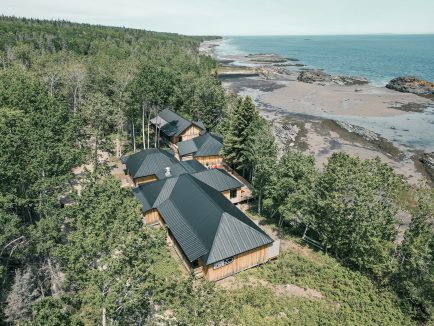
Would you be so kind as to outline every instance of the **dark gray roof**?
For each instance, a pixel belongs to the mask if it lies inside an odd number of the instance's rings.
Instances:
[[[220,155],[221,150],[223,147],[223,139],[220,135],[208,133],[206,133],[198,137],[193,138],[189,140],[180,142],[177,145],[180,156],[183,156],[191,154],[195,157],[204,156],[209,156]]]
[[[214,263],[221,260],[270,243],[273,241],[266,233],[235,206],[217,190],[188,174],[184,174],[178,177],[162,180],[149,184],[145,184],[133,190],[138,200],[143,204],[143,212],[153,208],[158,210],[170,230],[190,262],[202,257],[206,265]]]
[[[232,189],[239,188],[243,186],[239,181],[228,174],[225,170],[219,169],[207,169],[207,170],[191,174],[196,178],[201,181],[212,187],[220,192]]]
[[[180,162],[168,151],[156,148],[146,149],[127,157],[123,157],[122,160],[133,178],[136,178],[154,175],[159,179],[165,179],[166,167],[170,167],[171,176],[178,176],[185,173],[194,173],[206,170],[206,169],[203,165],[196,161],[186,161]]]
[[[189,161],[185,161],[177,162],[171,165],[167,166],[170,170],[170,177],[174,177],[187,173],[195,173],[208,170],[203,166],[203,165],[196,161],[193,160]],[[161,180],[168,177],[166,174],[166,167],[165,167],[160,169],[160,170],[156,172],[156,175],[159,180]]]
[[[178,162],[173,155],[172,155],[167,151],[157,148],[153,148],[151,149],[147,149],[131,155],[123,159],[123,161],[130,174],[133,178],[137,178],[146,176],[155,175],[165,167],[170,166]]]
[[[201,129],[205,129],[203,123],[199,121],[195,122],[192,122],[182,117],[176,113],[168,109],[163,109],[165,110],[161,111],[157,117],[150,120],[154,125],[157,124],[159,125],[161,132],[170,137],[173,136],[178,136],[181,134],[189,127],[193,124],[197,126]]]

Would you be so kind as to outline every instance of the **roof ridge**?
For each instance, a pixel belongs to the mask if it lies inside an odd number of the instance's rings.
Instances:
[[[195,228],[192,227],[189,221],[189,220],[184,218],[183,221],[189,228],[199,241],[201,243],[202,247],[206,249],[206,245],[204,244],[202,239],[198,234],[195,229]],[[163,203],[169,202],[176,208],[177,212],[180,212],[180,210],[178,206],[174,201],[170,199],[170,196],[168,196],[167,199],[166,199],[159,204],[160,205],[165,204]],[[172,188],[171,193],[179,179],[179,177],[178,176],[174,186]],[[206,254],[209,254],[210,251],[208,249]],[[156,208],[157,210],[159,209],[157,208]],[[160,212],[159,212],[160,214],[162,213]]]
[[[220,235],[219,233],[224,221],[241,224],[244,228],[246,228],[251,232],[255,232],[253,233],[258,234],[262,237],[264,236],[271,239],[265,232],[264,234],[262,229],[259,230],[255,228],[241,220],[229,213],[225,211],[222,215],[219,225],[217,229],[213,240],[212,245],[209,251],[206,263],[213,263],[208,261],[209,260],[209,256],[213,253],[214,246],[216,242],[215,239]],[[214,262],[218,261],[220,260],[216,260]]]

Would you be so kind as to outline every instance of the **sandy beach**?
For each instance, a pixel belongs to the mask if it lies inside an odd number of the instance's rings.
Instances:
[[[287,86],[281,88],[263,95],[262,100],[265,103],[280,108],[286,109],[294,113],[308,114],[316,116],[337,115],[346,115],[364,117],[378,117],[395,116],[407,113],[403,110],[393,108],[398,107],[404,104],[429,105],[432,101],[413,94],[401,93],[382,87],[376,87],[368,85],[346,86],[342,86],[328,85],[324,86],[294,81],[290,81]]]
[[[296,80],[302,68],[292,60],[281,65],[282,58],[271,54],[252,55],[217,55],[216,49],[223,40],[214,40],[202,43],[201,52],[214,57],[220,62],[219,75],[226,90],[244,96],[249,95],[255,100],[262,116],[272,123],[276,138],[282,153],[289,148],[295,148],[315,156],[318,169],[322,169],[328,158],[335,152],[340,151],[366,159],[377,157],[391,166],[413,184],[427,177],[424,167],[418,160],[419,148],[401,145],[398,140],[402,137],[408,137],[412,133],[403,134],[414,119],[416,133],[418,128],[418,119],[425,123],[420,117],[425,108],[434,106],[434,101],[414,94],[399,92],[382,87],[373,86],[369,84],[359,85],[338,85],[331,83],[307,83]],[[381,135],[376,132],[376,122],[387,125],[387,132]],[[343,126],[335,123],[341,120],[352,123]],[[434,127],[431,134],[434,140]],[[420,125],[426,129],[431,127]],[[418,135],[412,135],[416,140]]]

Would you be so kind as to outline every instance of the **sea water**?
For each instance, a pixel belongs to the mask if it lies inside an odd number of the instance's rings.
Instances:
[[[322,69],[326,72],[335,75],[359,76],[367,78],[373,86],[385,86],[387,82],[396,77],[409,75],[434,82],[434,35],[362,35],[358,36],[243,36],[225,37],[220,45],[216,49],[218,56],[255,54],[262,53],[273,53],[288,58],[300,60],[292,62],[304,64],[307,68]],[[434,108],[428,108],[422,113],[410,113],[402,115],[389,117],[365,117],[326,115],[325,118],[345,121],[372,130],[397,145],[402,149],[414,150],[419,149],[429,152],[434,152]]]
[[[326,72],[335,75],[348,75],[366,77],[374,86],[385,86],[392,78],[409,75],[434,82],[434,35],[359,35],[351,36],[241,36],[225,37],[217,50],[219,55],[261,53],[273,53],[289,58],[301,60],[297,63],[305,64],[307,68],[322,69]]]

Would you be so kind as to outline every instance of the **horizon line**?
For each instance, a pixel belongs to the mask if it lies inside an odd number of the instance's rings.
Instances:
[[[84,24],[103,27],[123,28],[128,29],[139,30],[151,32],[177,34],[186,36],[201,37],[213,36],[220,37],[256,37],[263,36],[261,37],[274,36],[376,36],[374,35],[383,36],[400,36],[404,35],[408,36],[415,35],[434,35],[434,31],[430,32],[405,33],[399,32],[398,33],[392,32],[359,33],[334,33],[314,34],[316,33],[302,34],[281,33],[277,34],[228,34],[224,33],[222,34],[214,33],[194,34],[171,31],[167,31],[148,29],[144,27],[139,28],[137,27],[129,27],[125,25],[117,24],[110,25],[90,22],[84,22],[79,20],[75,21],[63,18],[43,18],[35,17],[0,14],[0,17],[20,19],[33,19],[50,22],[61,21],[76,24]]]

